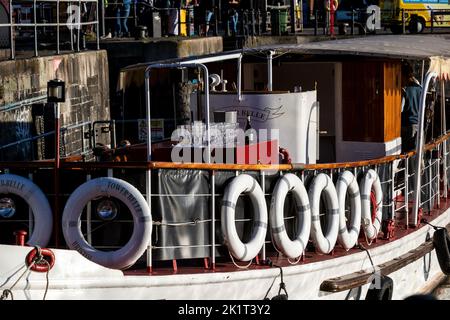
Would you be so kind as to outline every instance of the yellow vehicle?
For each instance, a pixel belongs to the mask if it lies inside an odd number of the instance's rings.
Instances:
[[[403,24],[403,20],[407,30],[412,33],[419,33],[428,27],[450,27],[450,7],[449,0],[428,0],[424,1],[412,0],[380,0],[380,6],[382,14],[382,22],[389,27],[393,33],[398,33],[402,32]],[[404,19],[402,16],[404,13]]]

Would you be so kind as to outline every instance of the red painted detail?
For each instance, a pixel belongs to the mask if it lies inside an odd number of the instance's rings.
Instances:
[[[209,259],[210,258],[206,257],[204,259],[204,267],[205,269],[209,269]]]
[[[25,238],[27,234],[27,232],[23,230],[17,230],[19,231],[15,231],[14,234],[16,238],[16,245],[24,246],[25,244]]]
[[[371,219],[372,217],[372,223],[376,222],[375,221],[377,211],[378,207],[378,205],[376,199],[375,193],[372,189],[371,193],[370,198],[372,209],[372,214]]]
[[[423,215],[423,209],[421,208],[420,207],[418,211],[417,222],[417,226],[415,227],[419,227],[420,226]],[[431,215],[431,211],[430,210],[429,215]]]
[[[174,258],[172,261],[173,271],[175,273],[178,271],[177,262]]]
[[[146,270],[148,274],[152,274],[152,270],[153,271],[151,266],[147,266],[147,269]]]
[[[257,265],[260,265],[260,262],[259,257],[260,256],[256,255],[255,260]]]
[[[387,220],[383,220],[382,225],[382,230],[384,235],[383,239],[388,240],[394,238],[395,234],[395,220],[393,219],[389,219]]]
[[[54,254],[50,249],[44,248],[34,248],[27,254],[26,259],[26,265],[29,266],[34,262],[35,262],[30,269],[33,271],[40,272],[46,272],[50,270],[51,270],[54,265],[56,259]],[[37,260],[42,258],[46,260],[48,262],[47,263],[40,261]],[[41,258],[39,257],[39,253],[40,251]]]
[[[214,271],[216,270],[216,265],[217,264],[213,263],[211,265],[211,270]]]

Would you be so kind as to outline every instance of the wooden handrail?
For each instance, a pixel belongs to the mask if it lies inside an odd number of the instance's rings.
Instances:
[[[348,168],[377,165],[391,162],[395,160],[404,159],[414,156],[417,151],[412,151],[403,154],[386,156],[381,158],[361,161],[335,163],[313,164],[278,164],[274,165],[260,164],[224,164],[214,163],[210,164],[204,163],[180,163],[152,161],[114,162],[90,162],[74,161],[74,158],[65,158],[61,159],[61,168],[71,170],[76,170],[115,169],[142,169],[146,170],[161,169],[185,169],[208,170],[227,170],[250,171],[273,171],[277,170],[288,171],[315,170],[326,170],[344,168]],[[54,167],[54,160],[40,160],[40,161],[0,162],[0,168],[47,168]],[[434,149],[441,143],[450,138],[450,132],[423,146],[425,151],[429,151]]]

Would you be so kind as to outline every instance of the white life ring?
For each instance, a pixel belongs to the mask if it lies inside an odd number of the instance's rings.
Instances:
[[[46,247],[50,239],[52,233],[53,223],[52,211],[48,201],[45,195],[38,186],[28,179],[14,174],[2,174],[0,177],[0,194],[10,193],[21,197],[29,206],[32,210],[34,221],[34,225],[32,233],[27,241],[27,245],[34,246]]]
[[[330,253],[333,249],[336,243],[339,229],[339,204],[336,190],[330,177],[323,173],[319,173],[314,179],[310,187],[308,192],[311,208],[312,218],[311,237],[318,252],[326,254]],[[321,227],[319,213],[320,201],[322,192],[325,192],[325,201],[327,213],[327,229],[324,235]]]
[[[272,196],[269,216],[270,218],[271,232],[274,244],[283,254],[290,258],[297,258],[303,254],[309,239],[311,226],[311,215],[308,194],[302,182],[299,177],[291,173],[287,173],[278,180]],[[286,231],[284,220],[284,206],[286,195],[290,190],[293,194],[296,206],[297,224],[297,233],[294,240],[290,239]]]
[[[382,214],[382,203],[383,195],[379,178],[377,173],[373,169],[369,169],[360,183],[360,187],[362,204],[362,222],[364,231],[368,240],[376,239],[381,226]],[[372,188],[374,189],[377,206],[376,216],[374,222],[372,222],[371,205],[370,207],[371,201],[370,197]]]
[[[224,238],[230,252],[235,258],[241,261],[248,261],[254,258],[260,251],[264,243],[267,230],[267,209],[264,194],[261,188],[255,179],[249,175],[245,174],[241,174],[233,179],[229,185],[225,188],[221,211],[221,227]],[[244,244],[238,236],[235,223],[235,209],[237,200],[242,193],[248,194],[251,200],[253,206],[254,212],[253,231],[251,240]]]
[[[72,193],[67,202],[63,214],[62,225],[64,237],[70,249],[76,250],[85,257],[90,260],[101,265],[114,269],[124,269],[134,264],[137,260],[146,250],[151,238],[152,226],[152,220],[149,208],[142,194],[133,186],[129,183],[120,179],[109,177],[104,177],[91,180],[81,185]],[[133,217],[133,232],[129,241],[121,248],[117,250],[108,252],[97,250],[88,243],[81,232],[81,224],[80,217],[85,206],[91,199],[102,197],[114,197],[122,201],[129,209]]]
[[[360,232],[361,216],[361,198],[358,184],[354,175],[349,171],[345,171],[339,175],[336,185],[336,189],[339,203],[339,225],[338,242],[347,250],[351,249],[356,244]],[[345,213],[345,202],[347,194],[350,198],[351,218],[349,227],[347,229],[347,223]]]

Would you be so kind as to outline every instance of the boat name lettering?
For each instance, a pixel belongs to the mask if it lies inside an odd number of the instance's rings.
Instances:
[[[73,248],[83,256],[91,261],[92,257],[91,255],[87,253],[83,250],[78,242],[79,241],[74,241],[72,244]]]
[[[283,110],[283,104],[278,107],[265,107],[243,106],[231,106],[222,109],[225,111],[237,111],[237,117],[246,119],[249,115],[253,121],[263,122],[281,117],[285,113]]]
[[[18,182],[14,180],[0,180],[0,186],[4,186],[9,187],[16,189],[20,191],[22,191],[25,185],[24,183]]]
[[[116,183],[112,182],[108,182],[108,186],[106,186],[110,189],[114,189],[117,190],[121,194],[131,203],[131,205],[136,212],[138,212],[142,213],[142,209],[137,199],[124,187]]]

